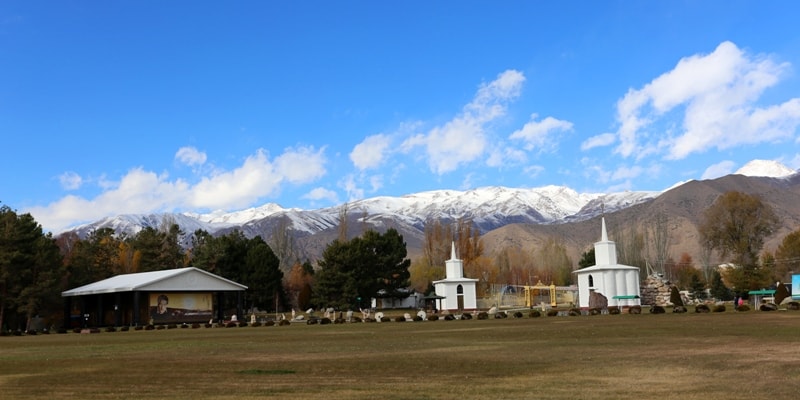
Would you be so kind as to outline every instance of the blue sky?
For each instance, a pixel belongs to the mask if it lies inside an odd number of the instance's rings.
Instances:
[[[752,159],[777,160],[793,168],[800,168],[800,75],[799,3],[792,1],[563,1],[441,2],[280,1],[41,1],[0,2],[0,202],[20,212],[29,212],[48,230],[56,232],[68,226],[122,213],[233,211],[269,203],[312,209],[375,196],[393,196],[438,189],[465,190],[483,186],[534,187],[563,184],[581,192],[662,190],[680,181],[716,177],[731,173]]]

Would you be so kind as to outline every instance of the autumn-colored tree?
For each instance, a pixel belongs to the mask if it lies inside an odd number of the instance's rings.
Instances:
[[[717,251],[722,257],[730,257],[730,261],[737,267],[730,270],[727,277],[738,292],[761,288],[769,283],[769,272],[759,266],[759,254],[766,238],[773,233],[778,223],[778,219],[772,208],[757,196],[735,191],[731,191],[722,195],[708,208],[704,211],[699,229],[701,244],[707,244]]]
[[[302,310],[307,309],[309,305],[313,280],[313,268],[309,262],[303,263],[295,262],[291,269],[286,282],[286,286],[290,302],[293,308],[296,307]]]
[[[561,242],[553,238],[548,238],[539,249],[535,251],[536,262],[539,267],[537,270],[541,279],[545,283],[553,283],[557,285],[568,285],[572,283],[573,279],[572,275],[573,267],[572,269],[573,261],[567,256],[566,248]]]
[[[785,236],[775,252],[775,265],[774,276],[780,281],[784,280],[792,273],[800,273],[800,228]]]

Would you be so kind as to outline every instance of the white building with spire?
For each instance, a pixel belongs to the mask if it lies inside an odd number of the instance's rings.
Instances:
[[[433,282],[436,296],[444,297],[440,301],[441,311],[447,310],[452,312],[467,311],[471,311],[477,309],[476,284],[478,280],[464,277],[462,260],[456,258],[455,244],[452,242],[451,258],[446,261],[446,278]]]
[[[638,267],[623,265],[617,263],[616,243],[609,240],[606,229],[605,219],[601,218],[602,226],[601,241],[594,243],[595,255],[595,265],[575,271],[578,287],[580,308],[588,308],[591,294],[593,292],[604,295],[608,302],[608,306],[616,306],[623,307],[640,305],[640,272]]]

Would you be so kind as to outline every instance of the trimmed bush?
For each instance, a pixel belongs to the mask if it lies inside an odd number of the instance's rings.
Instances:
[[[529,317],[532,318],[537,318],[542,316],[541,312],[538,310],[532,310],[531,312],[530,310]]]
[[[291,325],[291,322],[288,320],[284,319],[279,321],[278,326],[286,326]]]
[[[455,318],[452,314],[448,314],[444,316],[444,320],[446,321],[450,321],[455,320]]]
[[[800,302],[794,301],[790,301],[792,302],[787,303],[787,309],[790,310],[800,310]]]
[[[712,311],[716,313],[717,312],[724,312],[726,311],[726,307],[724,305],[720,304],[717,305],[716,304],[712,310]]]
[[[664,314],[666,311],[664,307],[656,305],[655,305],[650,308],[650,313],[653,314]]]
[[[608,308],[608,310],[609,314],[614,315],[619,315],[621,312],[620,308],[617,306],[612,306]]]
[[[764,303],[766,304],[761,304],[759,308],[760,311],[776,311],[778,310],[778,306],[776,304],[770,303]]]
[[[309,318],[306,322],[307,325],[314,325],[318,323],[318,320],[314,318],[310,319]],[[269,321],[267,322],[271,324],[269,326],[273,325],[270,323],[273,321]]]
[[[466,313],[461,316],[462,321],[463,320],[471,320],[473,318],[472,314]],[[488,315],[487,313],[487,317],[488,319]]]
[[[695,307],[695,312],[698,313],[708,313],[712,310],[705,304],[700,304]]]
[[[591,308],[588,310],[588,314],[593,316],[594,315],[599,315],[602,313],[600,309],[598,308]]]
[[[558,316],[558,310],[554,309],[549,309],[546,314],[549,317],[553,317]]]
[[[117,330],[116,328],[112,326],[109,326],[105,328],[105,331],[108,332],[116,332]]]
[[[580,310],[580,309],[575,308],[571,308],[568,312],[568,315],[571,316],[579,316],[582,314]]]
[[[329,318],[326,318],[324,317],[319,320],[320,325],[325,325],[333,323],[331,322],[333,321]]]
[[[744,304],[742,304],[735,309],[738,311],[744,312],[752,310],[751,309],[748,305]]]
[[[523,316],[522,312],[518,311],[517,311],[513,313],[513,317],[516,318],[522,318]]]
[[[489,318],[489,314],[486,312],[480,312],[479,314],[478,312],[477,319],[480,320],[486,320]]]
[[[641,314],[641,306],[637,305],[636,306],[632,306],[628,309],[628,313],[631,314],[637,314],[635,315]]]
[[[429,315],[427,318],[428,321],[438,321],[439,317],[438,315]]]
[[[678,306],[677,305],[673,307],[673,313],[686,313],[687,311],[686,307],[682,305]]]

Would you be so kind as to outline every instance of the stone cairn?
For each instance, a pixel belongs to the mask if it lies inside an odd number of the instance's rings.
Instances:
[[[671,288],[673,286],[671,282],[658,274],[651,274],[646,279],[641,289],[641,305],[651,305],[664,306],[669,305]]]

